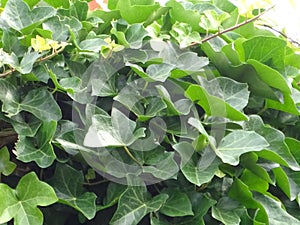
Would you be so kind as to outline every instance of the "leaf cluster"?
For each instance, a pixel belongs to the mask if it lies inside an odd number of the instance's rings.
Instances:
[[[300,184],[300,141],[299,130],[300,100],[299,75],[300,63],[299,50],[284,38],[263,27],[258,27],[255,22],[264,9],[252,9],[246,13],[228,0],[192,0],[180,1],[170,0],[163,6],[153,0],[108,0],[109,11],[97,10],[89,12],[87,0],[0,0],[0,223],[21,225],[62,224],[70,225],[83,224],[170,225],[221,224],[300,224],[299,208]]]

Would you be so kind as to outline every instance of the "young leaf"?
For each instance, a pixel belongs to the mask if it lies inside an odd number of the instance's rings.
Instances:
[[[49,180],[49,184],[51,184],[54,189],[59,200],[62,203],[70,206],[82,213],[86,218],[91,219],[95,217],[96,211],[96,206],[95,201],[97,197],[95,193],[90,192],[86,192],[83,187],[84,177],[81,171],[78,171],[67,165],[57,164],[54,176]]]
[[[21,178],[15,190],[11,189],[8,185],[1,183],[0,186],[0,223],[4,223],[9,221],[14,218],[14,225],[43,225],[43,215],[41,211],[36,206],[47,206],[52,204],[56,202],[57,198],[54,191],[51,186],[45,183],[40,181],[34,172],[31,172]]]

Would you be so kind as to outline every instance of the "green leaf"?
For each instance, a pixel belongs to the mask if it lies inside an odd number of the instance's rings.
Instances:
[[[51,143],[53,137],[57,127],[57,122],[53,121],[47,122],[46,121],[42,123],[34,137],[30,137],[19,135],[19,139],[16,145],[17,157],[20,161],[27,162],[35,161],[41,168],[45,168],[50,166],[54,161],[56,157],[54,151],[53,147]]]
[[[277,89],[283,92],[284,93],[291,94],[291,90],[288,84],[288,82],[284,77],[284,76],[280,74],[277,70],[273,69],[270,67],[258,61],[253,59],[250,59],[246,62],[253,66],[257,72],[257,73],[261,80],[268,84],[268,85]]]
[[[122,195],[119,200],[118,206],[117,210],[114,215],[110,222],[111,225],[123,225],[125,220],[127,225],[133,225],[137,224],[143,217],[149,213],[158,211],[166,201],[169,196],[165,194],[161,194],[156,196],[152,198],[150,194],[144,186],[138,186],[136,187],[129,187]]]
[[[0,223],[4,223],[9,221],[14,218],[14,225],[43,225],[43,215],[41,211],[36,206],[47,206],[52,204],[56,202],[57,198],[54,191],[51,186],[39,180],[34,172],[31,172],[21,178],[15,190],[11,189],[8,185],[1,183],[0,186],[0,197],[2,200],[0,203]]]
[[[234,130],[234,131],[224,137],[221,141],[217,149],[217,150],[216,154],[221,158],[224,163],[227,163],[233,165],[238,165],[239,163],[239,157],[243,154],[248,152],[259,151],[263,150],[269,146],[269,144],[265,139],[264,137],[260,135],[253,131]]]
[[[61,111],[58,105],[49,91],[45,88],[37,88],[28,92],[28,93],[21,102],[19,106],[21,110],[24,110],[31,113],[41,120],[44,121],[50,121],[52,120],[57,121],[61,119],[62,115]]]
[[[183,167],[181,170],[187,180],[196,185],[200,186],[211,181],[218,169],[218,167],[221,163],[219,159],[218,159],[213,151],[209,149],[205,149],[200,159],[196,153],[192,157],[191,153],[193,154],[194,150],[193,146],[189,143],[185,142],[180,142],[172,147],[181,155],[181,161]],[[187,154],[187,157],[183,157]]]
[[[224,224],[237,225],[239,225],[241,221],[240,217],[237,211],[237,210],[239,207],[239,203],[234,201],[231,199],[227,197],[222,197],[218,202],[218,204],[212,207],[212,217],[218,220]]]
[[[186,10],[182,5],[182,4],[174,0],[172,0],[167,2],[166,6],[171,7],[170,14],[172,23],[174,24],[177,22],[175,21],[182,22],[188,24],[190,24],[193,30],[196,31],[203,31],[203,30],[199,25],[200,19],[200,15],[198,12],[191,10]]]
[[[86,192],[83,187],[84,177],[81,171],[78,171],[71,167],[67,165],[57,164],[55,172],[53,177],[49,180],[49,184],[51,184],[55,191],[58,198],[59,198],[59,202],[70,206],[82,213],[86,218],[91,219],[95,217],[96,211],[96,206],[95,201],[97,197],[95,193],[90,192]]]
[[[1,173],[4,174],[6,176],[10,175],[15,169],[16,168],[16,164],[10,161],[10,155],[8,150],[7,147],[4,147],[0,149],[0,175]]]
[[[136,123],[130,119],[117,109],[113,107],[111,117],[107,114],[97,114],[92,117],[92,124],[89,129],[85,137],[84,144],[85,146],[94,147],[119,146],[127,146],[132,144],[136,140],[141,137],[144,137],[144,128],[140,128],[135,131]]]
[[[160,95],[167,106],[167,110],[169,115],[188,115],[193,105],[191,101],[188,99],[184,98],[180,99],[175,102],[173,102],[171,98],[172,94],[162,85],[156,85],[156,89],[157,89],[159,95]],[[173,92],[175,90],[176,86],[174,86]]]
[[[63,7],[64,8],[69,8],[70,4],[69,0],[58,0],[54,1],[50,0],[43,0],[46,2],[50,5],[54,7],[55,8]]]
[[[262,151],[257,153],[259,157],[261,157],[291,168],[295,170],[299,171],[299,165],[289,150],[285,142],[284,143],[285,138],[283,133],[280,131],[276,129],[269,126],[265,125],[260,117],[256,115],[252,115],[254,116],[250,116],[250,121],[245,124],[247,130],[251,130],[254,131],[265,138],[269,144],[269,145],[266,149]]]
[[[209,81],[198,76],[198,81],[201,85],[209,94],[224,100],[227,103],[236,109],[240,111],[244,109],[247,106],[250,92],[248,90],[248,85],[246,84],[237,82],[229,78],[223,77],[219,77]]]
[[[225,117],[236,121],[247,120],[247,116],[236,109],[229,104],[224,100],[222,99],[209,94],[206,89],[198,85],[190,85],[188,89],[186,90],[185,95],[193,101],[197,101],[197,105],[198,103],[205,111],[209,116],[216,116]]]
[[[181,192],[181,191],[174,189],[167,189],[163,191],[163,193],[168,195],[169,197],[160,210],[161,213],[171,217],[183,216],[194,215],[193,211],[192,210],[192,205],[187,195],[187,194]]]
[[[88,9],[88,5],[87,2],[81,1],[76,1],[71,5],[70,10],[70,14],[76,18],[81,21],[85,21],[87,18]],[[69,1],[63,1],[67,3],[64,4],[67,5]]]
[[[192,31],[192,28],[190,24],[177,22],[172,26],[172,31],[171,29],[170,33],[175,40],[179,43],[181,49],[189,46],[190,45],[195,42],[197,43],[201,43],[201,38],[200,34],[195,31]]]
[[[266,195],[263,195],[259,193],[255,193],[254,195],[254,199],[260,203],[265,209],[268,216],[268,223],[273,225],[290,224],[296,224],[300,223],[300,221],[294,217],[289,214],[284,208],[283,210],[282,204],[283,203],[278,200],[276,200]]]
[[[125,19],[129,24],[140,23],[144,22],[161,6],[157,3],[153,4],[145,4],[147,5],[139,4],[134,4],[136,3],[129,1],[131,0],[119,0],[117,4],[116,9],[120,10],[121,17]]]
[[[252,59],[259,61],[259,62],[268,64],[271,59],[271,65],[278,69],[283,69],[284,65],[283,56],[284,58],[286,43],[287,42],[282,39],[275,37],[258,36],[245,41],[242,45],[244,49],[245,60]]]
[[[236,179],[233,183],[229,191],[229,197],[230,197],[235,200],[242,203],[246,208],[251,209],[257,210],[255,216],[254,220],[263,224],[268,223],[268,215],[265,209],[261,203],[255,199],[252,193],[244,183],[238,179]]]
[[[20,31],[25,28],[31,26],[37,26],[47,19],[48,18],[52,17],[56,12],[53,8],[49,7],[39,7],[35,8],[31,11],[29,7],[24,1],[20,0],[9,0],[6,5],[3,12],[1,13],[1,17],[9,26],[18,31]]]
[[[125,37],[127,41],[129,44],[130,48],[136,49],[140,49],[142,46],[142,42],[145,37],[148,36],[148,32],[146,30],[143,26],[142,24],[138,24],[138,23],[129,26],[125,33]]]

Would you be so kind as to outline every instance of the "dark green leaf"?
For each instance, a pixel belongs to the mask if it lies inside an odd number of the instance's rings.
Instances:
[[[169,197],[160,210],[161,213],[166,215],[169,216],[174,217],[181,216],[194,215],[193,211],[192,210],[192,206],[190,201],[187,195],[178,190],[174,189],[166,189],[163,193],[168,195]]]
[[[83,187],[84,178],[82,172],[76,170],[68,165],[64,165],[58,164],[55,171],[54,177],[49,180],[49,184],[50,183],[54,189],[60,202],[64,204],[68,205],[74,208],[83,214],[86,218],[91,219],[95,216],[96,212],[96,206],[95,201],[97,196],[91,192],[86,192]]]
[[[111,222],[112,225],[123,225],[125,220],[127,225],[134,225],[138,223],[144,216],[151,212],[155,212],[159,210],[166,201],[169,196],[165,194],[161,194],[151,198],[150,194],[143,185],[136,187],[129,187],[126,192],[123,193],[119,200],[118,206],[117,210],[112,219]]]

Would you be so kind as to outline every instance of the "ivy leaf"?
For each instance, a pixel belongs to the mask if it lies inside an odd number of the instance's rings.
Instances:
[[[138,23],[129,26],[125,33],[125,37],[127,41],[129,44],[130,48],[136,49],[140,49],[142,46],[142,42],[145,37],[148,36],[148,32],[146,30],[143,26],[142,24],[138,24]]]
[[[56,202],[57,198],[54,191],[51,186],[45,183],[40,181],[34,172],[30,172],[32,173],[27,174],[21,178],[15,190],[11,189],[8,185],[1,183],[0,186],[0,223],[4,223],[9,221],[14,218],[14,225],[43,225],[43,215],[41,211],[36,206],[47,206],[52,204]]]
[[[50,120],[58,121],[61,117],[61,111],[58,105],[49,91],[45,88],[38,88],[30,91],[28,93],[25,97],[20,104],[20,108],[31,113],[43,121],[52,121]]]
[[[254,195],[254,199],[259,202],[264,208],[265,209],[268,216],[268,223],[273,225],[290,224],[296,224],[300,223],[300,221],[294,217],[289,214],[284,208],[283,210],[282,203],[278,200],[276,200],[266,195],[261,194],[259,193],[255,193]]]
[[[284,141],[285,141],[284,134],[280,131],[274,128],[265,125],[262,120],[258,115],[253,115],[252,117],[251,115],[249,122],[245,123],[246,127],[247,130],[251,130],[254,131],[265,138],[269,144],[269,146],[264,150],[260,152],[257,152],[258,156],[272,161],[291,168],[294,170],[299,171],[300,167],[298,163],[290,151],[287,145]]]
[[[266,139],[253,131],[234,130],[234,131],[229,134],[222,139],[217,149],[217,150],[216,154],[221,158],[224,163],[227,163],[233,165],[238,165],[239,163],[239,157],[243,154],[247,152],[260,151],[268,147],[269,143],[265,140]]]
[[[82,185],[84,181],[84,177],[81,171],[78,171],[71,167],[66,165],[57,164],[54,176],[49,180],[49,184],[53,187],[59,200],[59,202],[70,206],[82,213],[86,218],[91,219],[95,217],[96,211],[96,206],[95,201],[97,197],[95,193],[90,192],[86,192]]]
[[[241,221],[238,210],[240,209],[240,207],[239,203],[227,197],[222,197],[218,202],[218,204],[212,207],[212,216],[216,219],[220,221],[224,224],[239,225]],[[245,207],[243,210],[246,211]]]
[[[18,31],[20,31],[25,28],[31,26],[36,26],[41,23],[48,18],[52,17],[56,12],[53,8],[49,7],[37,7],[32,10],[31,11],[29,7],[24,1],[20,0],[9,0],[6,5],[3,12],[1,13],[1,17],[9,26]]]
[[[160,210],[161,213],[171,217],[183,216],[194,215],[193,211],[192,210],[192,205],[189,198],[188,198],[187,194],[175,189],[167,189],[163,191],[163,193],[168,195],[169,197],[165,203]]]
[[[125,19],[128,23],[132,24],[136,23],[140,23],[144,22],[158,9],[160,5],[158,3],[154,4],[145,4],[147,5],[139,4],[132,4],[130,0],[118,0],[118,2],[115,8],[120,10],[121,17]]]
[[[144,132],[145,128],[140,128],[135,131],[136,126],[136,122],[131,120],[120,111],[113,107],[111,117],[107,114],[97,114],[92,117],[92,124],[89,128],[88,132],[85,137],[84,145],[90,147],[96,147],[119,146],[127,146],[132,144],[136,140],[141,137],[144,137]]]
[[[219,77],[212,80],[208,81],[204,79],[199,76],[197,80],[198,80],[202,87],[206,88],[205,89],[209,94],[224,100],[225,102],[229,104],[236,109],[240,111],[244,109],[247,106],[250,92],[248,90],[248,85],[246,84],[237,82],[229,78],[223,77]]]
[[[172,31],[171,29],[170,33],[175,40],[180,44],[180,48],[184,48],[189,46],[192,42],[201,43],[201,38],[200,34],[194,31],[192,31],[192,28],[190,24],[177,22],[172,26]]]
[[[0,175],[1,173],[4,174],[6,176],[10,175],[15,169],[16,168],[16,164],[10,161],[10,155],[8,150],[7,147],[4,147],[0,149]]]
[[[244,51],[245,60],[252,59],[256,60],[262,63],[266,63],[270,60],[272,60],[272,64],[275,68],[279,69],[283,69],[284,67],[284,60],[282,60],[284,57],[286,45],[286,41],[283,40],[279,38],[275,37],[257,36],[245,41],[242,44]],[[258,49],[257,46],[261,46]]]
[[[229,104],[224,100],[208,93],[208,91],[202,87],[198,85],[190,85],[188,89],[187,89],[185,93],[187,97],[191,99],[193,101],[197,101],[197,105],[198,103],[205,111],[208,115],[213,116],[219,116],[228,118],[234,120],[238,121],[243,120],[247,120],[247,116],[236,109]]]
[[[27,162],[35,161],[41,168],[45,168],[50,166],[56,158],[53,147],[51,143],[53,137],[56,130],[57,125],[57,121],[52,121],[48,122],[43,122],[34,137],[30,137],[19,135],[19,139],[16,145],[17,157],[20,161]]]
[[[151,212],[155,212],[159,210],[166,201],[169,196],[165,194],[161,194],[156,196],[152,198],[150,194],[147,190],[145,186],[138,186],[136,187],[129,187],[121,196],[118,203],[118,208],[110,222],[111,225],[123,225],[125,220],[127,225],[134,225],[138,223],[144,216]]]

